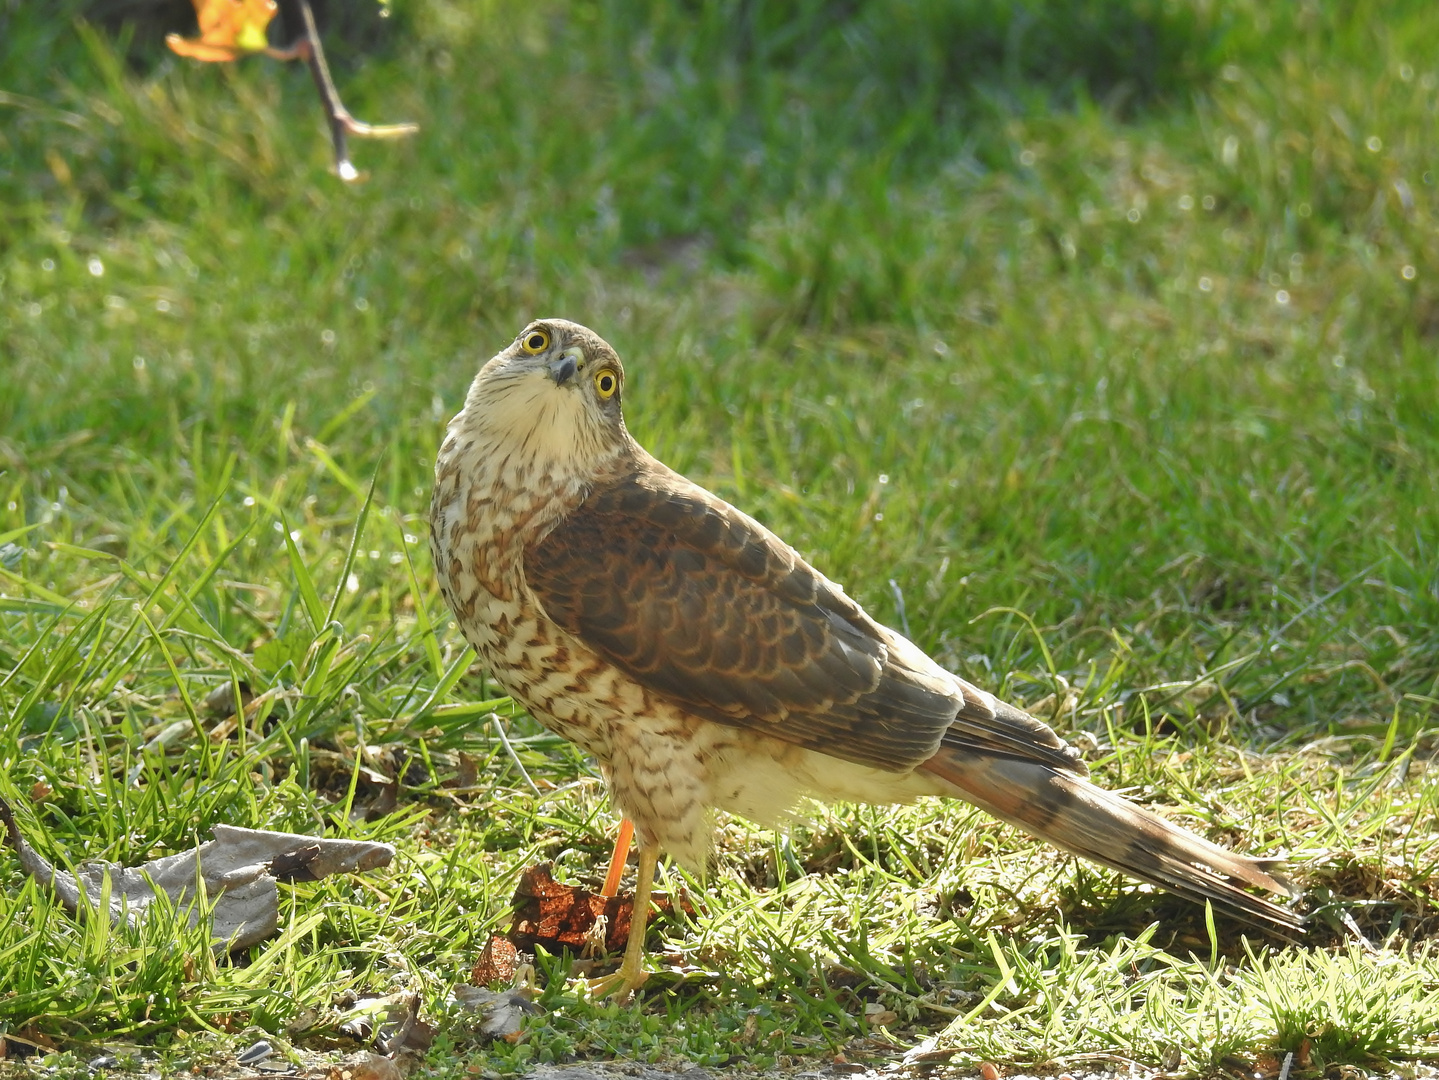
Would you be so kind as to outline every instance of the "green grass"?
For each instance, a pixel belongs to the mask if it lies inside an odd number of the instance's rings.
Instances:
[[[387,839],[402,852],[387,872],[293,887],[283,935],[232,963],[165,925],[111,933],[77,922],[0,860],[0,1028],[68,1046],[133,1045],[191,1062],[200,1031],[234,1047],[248,1024],[303,1042],[333,1033],[336,994],[412,987],[445,1022],[430,1067],[504,1070],[571,1055],[781,1063],[836,1052],[883,1058],[930,1037],[956,1060],[1028,1066],[1106,1053],[1200,1074],[1308,1048],[1293,1072],[1439,1056],[1435,707],[1439,704],[1439,86],[1434,5],[972,4],[879,0],[852,5],[414,3],[397,4],[392,36],[350,53],[337,78],[357,116],[424,125],[413,143],[354,146],[368,183],[339,186],[306,72],[262,61],[203,68],[21,4],[0,12],[0,791],[51,858],[138,860],[194,844],[216,822]],[[482,1047],[443,1002],[506,915],[519,870],[550,857],[564,880],[594,882],[615,826],[593,764],[499,699],[449,623],[429,570],[424,519],[436,443],[475,369],[533,316],[588,322],[627,359],[629,426],[660,457],[762,518],[862,601],[962,675],[1024,703],[1088,745],[1097,777],[1227,843],[1257,853],[1289,849],[1318,916],[1312,947],[1241,943],[1238,928],[1046,850],[963,806],[823,809],[784,839],[726,820],[693,917],[655,928],[650,947],[709,973],[627,1011],[585,1001],[560,960],[539,958],[545,1012],[517,1044]],[[227,682],[259,695],[240,725],[206,703]],[[1376,951],[1343,941],[1341,910],[1363,926]],[[862,1020],[873,1004],[894,1015],[885,1034]]]

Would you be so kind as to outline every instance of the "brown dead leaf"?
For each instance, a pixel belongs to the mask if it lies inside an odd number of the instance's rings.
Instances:
[[[564,950],[579,951],[593,944],[596,924],[603,918],[604,945],[610,950],[622,948],[627,940],[633,911],[633,895],[606,898],[583,887],[565,885],[554,880],[551,862],[528,867],[522,874],[513,899],[515,912],[508,938],[518,948],[531,952],[537,944],[554,953]]]
[[[515,913],[507,938],[521,951],[531,951],[539,944],[552,953],[565,949],[577,952],[592,951],[599,944],[607,951],[622,950],[627,940],[633,913],[633,893],[625,893],[608,898],[583,887],[565,885],[554,880],[551,862],[532,865],[522,873],[513,898]],[[674,913],[674,901],[663,893],[653,893],[652,905],[665,915]],[[683,896],[679,907],[687,914],[694,914],[693,906]]]
[[[865,1026],[870,1029],[885,1028],[897,1022],[899,1014],[886,1008],[883,1004],[875,1002],[865,1004],[863,1015]]]
[[[420,1018],[421,1000],[419,994],[411,993],[404,1014],[388,1028],[382,1031],[378,1047],[389,1059],[403,1050],[427,1051],[433,1043],[438,1030],[435,1025]]]
[[[498,982],[507,985],[512,983],[520,962],[515,944],[508,937],[493,931],[472,971],[471,980],[474,985],[483,986]]]
[[[456,775],[441,782],[440,787],[448,789],[467,790],[475,787],[478,781],[481,759],[477,756],[468,754],[462,751],[458,755],[458,766]]]
[[[11,1031],[0,1037],[0,1058],[18,1059],[58,1049],[57,1045],[51,1038],[31,1027],[27,1026],[17,1031]]]
[[[344,1056],[338,1061],[330,1063],[323,1071],[308,1069],[302,1074],[308,1076],[322,1076],[326,1080],[400,1080],[410,1072],[413,1063],[406,1055],[395,1060],[368,1050]]]
[[[266,29],[277,11],[277,0],[193,0],[201,33],[199,39],[186,39],[177,34],[167,35],[166,43],[175,53],[204,62],[224,62],[267,51],[268,45]]]
[[[404,1074],[400,1067],[394,1060],[381,1055],[371,1053],[356,1063],[349,1069],[353,1080],[399,1080]]]

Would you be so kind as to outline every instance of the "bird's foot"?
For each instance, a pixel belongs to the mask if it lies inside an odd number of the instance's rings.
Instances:
[[[632,966],[626,961],[615,973],[587,981],[590,997],[599,998],[614,995],[614,1001],[621,1005],[627,1004],[635,991],[645,983],[650,974],[637,964]]]
[[[612,975],[593,980],[588,983],[591,996],[597,998],[613,994],[617,1004],[627,1004],[635,992],[650,976],[644,969],[644,936],[649,911],[653,877],[660,847],[653,841],[646,841],[641,849],[636,887],[625,954],[619,970]]]

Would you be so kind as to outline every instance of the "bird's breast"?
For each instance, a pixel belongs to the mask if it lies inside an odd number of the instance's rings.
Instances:
[[[577,648],[545,614],[524,581],[524,550],[583,498],[584,487],[577,477],[561,476],[491,447],[452,428],[439,454],[430,514],[432,555],[439,587],[463,634],[495,681],[542,723],[605,760],[609,752],[603,724],[595,722],[605,703],[620,704],[612,673],[600,670],[598,659]]]
[[[442,588],[448,585],[459,599],[480,587],[499,597],[512,597],[523,581],[522,558],[526,547],[582,500],[585,488],[582,478],[545,468],[510,448],[496,447],[484,438],[451,427],[438,456],[431,508],[432,549]]]

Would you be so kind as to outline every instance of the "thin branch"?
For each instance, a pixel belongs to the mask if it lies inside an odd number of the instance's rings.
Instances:
[[[352,182],[361,178],[348,156],[347,135],[370,138],[391,139],[412,135],[420,129],[417,124],[370,125],[355,119],[344,106],[330,75],[313,14],[308,0],[298,0],[305,27],[305,35],[287,50],[273,52],[288,58],[305,58],[328,114],[337,172],[343,181]]]

